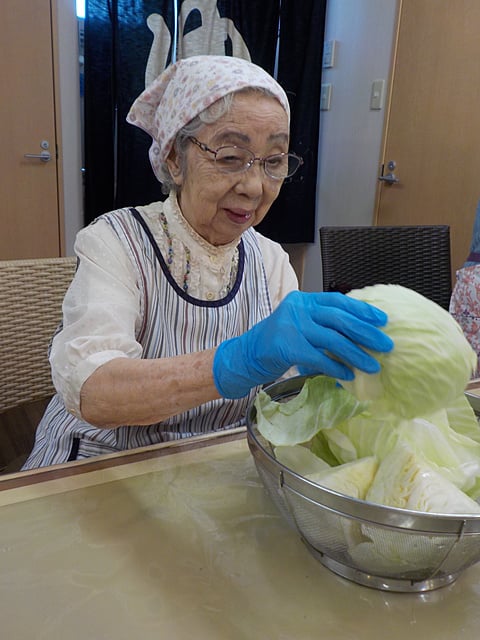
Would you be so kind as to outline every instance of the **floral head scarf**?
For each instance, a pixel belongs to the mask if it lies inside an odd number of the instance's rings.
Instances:
[[[228,94],[247,87],[258,87],[268,89],[279,101],[290,120],[290,111],[287,96],[276,80],[260,67],[243,59],[229,56],[201,55],[183,59],[167,67],[140,95],[133,104],[127,116],[128,122],[139,127],[148,133],[153,139],[149,152],[150,161],[155,174],[160,179],[159,169],[168,156],[178,132],[197,115],[219,99]]]

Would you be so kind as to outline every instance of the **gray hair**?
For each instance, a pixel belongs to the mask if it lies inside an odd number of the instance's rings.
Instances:
[[[187,148],[190,142],[189,137],[195,137],[205,124],[213,124],[230,111],[236,94],[247,94],[256,93],[277,99],[275,95],[266,88],[258,87],[246,87],[235,92],[227,94],[208,107],[189,122],[177,133],[173,146],[181,171],[182,175],[186,174],[187,169],[186,154]],[[159,172],[161,180],[162,191],[166,196],[172,191],[177,192],[179,189],[172,177],[166,162],[159,167]]]

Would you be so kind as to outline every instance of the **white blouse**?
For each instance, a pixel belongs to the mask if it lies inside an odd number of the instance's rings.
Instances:
[[[107,222],[101,217],[78,233],[75,244],[75,251],[80,260],[77,272],[63,302],[63,328],[53,339],[50,359],[54,384],[69,411],[80,418],[80,391],[84,382],[99,366],[117,357],[141,358],[142,346],[135,340],[136,329],[141,320],[139,295],[134,268],[122,244]],[[198,235],[181,214],[175,196],[171,195],[164,203],[158,202],[136,208],[145,219],[164,257],[177,284],[197,299],[214,300],[224,298],[235,279],[238,263],[238,241],[218,247],[211,245]],[[298,288],[298,282],[287,253],[277,243],[259,234],[258,239],[264,262],[273,308],[291,291]]]

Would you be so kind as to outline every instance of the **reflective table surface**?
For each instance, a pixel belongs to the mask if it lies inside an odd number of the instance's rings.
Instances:
[[[480,633],[480,564],[469,569],[449,586],[423,594],[390,593],[362,587],[337,576],[321,565],[280,517],[258,476],[242,429],[212,437],[200,438],[43,470],[0,477],[0,637],[10,640],[111,640],[193,640],[381,640],[407,640],[412,637],[428,640],[470,640]]]

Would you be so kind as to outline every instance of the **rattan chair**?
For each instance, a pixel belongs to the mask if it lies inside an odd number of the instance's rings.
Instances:
[[[48,359],[48,348],[52,337],[61,319],[62,314],[61,307],[64,295],[73,277],[76,266],[76,257],[0,261],[0,413],[21,405],[48,397],[54,393]]]
[[[398,284],[413,289],[448,310],[452,287],[450,240],[450,230],[448,225],[421,225],[417,226],[380,226],[320,227],[320,239],[323,291],[339,291],[346,293],[350,290],[376,284]]]

